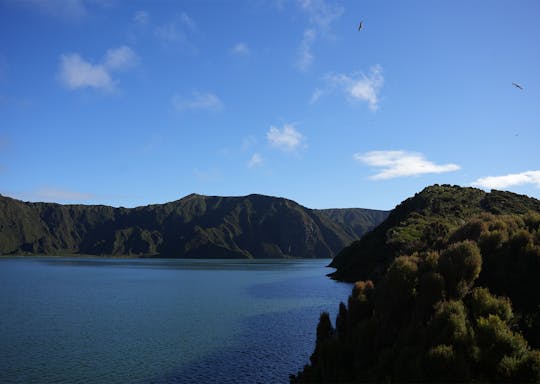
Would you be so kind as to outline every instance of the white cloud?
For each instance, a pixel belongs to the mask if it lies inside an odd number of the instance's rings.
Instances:
[[[248,162],[248,167],[250,168],[254,168],[261,165],[263,163],[263,159],[261,155],[257,153],[254,153]]]
[[[112,79],[105,67],[102,65],[95,65],[88,62],[83,59],[77,54],[65,54],[61,56],[61,60],[59,78],[62,83],[69,89],[85,88],[85,87],[96,88],[110,91],[113,90],[114,86]]]
[[[533,184],[538,188],[540,188],[540,171],[527,171],[521,173],[504,175],[502,176],[492,176],[480,178],[471,184],[471,185],[482,188],[491,189],[505,189],[509,187],[514,186],[529,184]]]
[[[379,94],[384,82],[384,78],[382,74],[382,67],[379,65],[375,65],[370,68],[369,76],[362,73],[353,75],[337,74],[331,74],[326,76],[327,79],[332,87],[336,87],[345,92],[351,102],[359,101],[368,103],[369,107],[372,111],[376,111],[379,107]]]
[[[122,47],[107,50],[103,66],[110,71],[127,69],[136,66],[138,62],[138,58],[134,51],[130,48],[126,46],[120,46]]]
[[[251,53],[250,52],[249,48],[246,43],[240,42],[238,43],[237,43],[230,49],[231,54],[238,56],[247,56]]]
[[[425,159],[423,155],[419,153],[403,151],[372,151],[365,153],[358,153],[354,155],[354,159],[363,163],[380,169],[380,172],[370,177],[372,180],[381,180],[409,176],[414,176],[433,173],[442,173],[459,170],[460,166],[453,164],[438,165]]]
[[[303,135],[296,130],[292,124],[285,124],[281,130],[275,126],[271,126],[269,130],[266,135],[268,141],[272,146],[285,151],[292,151],[299,147],[304,139]]]
[[[69,89],[87,88],[94,88],[112,92],[115,88],[115,83],[112,78],[111,73],[117,71],[124,70],[137,65],[138,58],[132,49],[126,46],[108,50],[102,63],[94,64],[84,59],[77,53],[71,53],[60,55],[60,67],[58,76],[61,83]]]
[[[186,111],[190,110],[194,111],[199,110],[218,111],[223,109],[223,104],[221,100],[215,94],[211,93],[201,93],[196,91],[188,98],[184,98],[178,95],[174,95],[172,98],[172,104],[174,108],[178,111]]]

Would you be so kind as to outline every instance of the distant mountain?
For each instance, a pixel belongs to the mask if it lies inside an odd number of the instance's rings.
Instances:
[[[112,256],[145,256],[175,258],[329,258],[345,246],[376,226],[387,217],[388,212],[364,209],[312,210],[286,199],[260,195],[252,195],[241,197],[221,197],[192,194],[174,202],[131,208],[116,208],[99,205],[63,205],[51,203],[34,203],[24,202],[0,195],[0,255],[34,254],[53,255],[78,254]]]
[[[365,279],[376,279],[382,275],[395,257],[442,245],[450,232],[472,217],[482,213],[501,214],[522,214],[532,211],[540,212],[540,201],[526,196],[508,192],[494,190],[490,193],[477,189],[446,185],[434,185],[427,188],[404,201],[395,208],[382,224],[362,238],[354,242],[339,252],[329,266],[338,269],[331,276],[337,280],[354,281]]]

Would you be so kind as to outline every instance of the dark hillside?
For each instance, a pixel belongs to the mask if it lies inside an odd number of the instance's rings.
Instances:
[[[309,364],[299,373],[291,376],[291,382],[540,382],[540,246],[540,201],[511,193],[497,191],[486,193],[475,189],[444,186],[435,186],[426,189],[398,206],[385,223],[349,248],[373,253],[349,254],[370,260],[343,265],[341,273],[349,277],[367,276],[355,284],[346,304],[341,302],[334,325],[326,312],[322,314],[316,332],[316,345]]]
[[[310,210],[290,200],[260,195],[237,197],[204,196],[193,194],[173,202],[146,206],[129,209],[104,206],[76,205],[65,205],[46,203],[28,203],[0,196],[0,254],[41,254],[48,255],[77,254],[123,256],[144,256],[190,258],[328,258],[378,224],[385,216],[386,212],[359,209],[345,210],[335,219],[324,211]]]
[[[540,201],[535,199],[509,192],[495,191],[487,193],[479,189],[445,185],[434,185],[407,199],[397,206],[383,223],[361,239],[354,242],[339,252],[330,265],[338,270],[331,277],[341,280],[354,281],[368,278],[376,279],[382,275],[392,260],[397,256],[410,253],[414,250],[423,250],[432,245],[437,248],[450,232],[470,218],[483,212],[497,214],[522,214],[527,212],[540,210]]]

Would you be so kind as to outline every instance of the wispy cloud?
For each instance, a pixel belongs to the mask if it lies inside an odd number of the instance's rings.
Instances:
[[[266,135],[268,141],[270,145],[281,150],[286,151],[293,151],[299,147],[304,140],[304,136],[299,132],[295,129],[294,125],[290,124],[286,124],[280,129],[272,125]]]
[[[257,139],[256,137],[252,135],[247,135],[249,136],[245,136],[242,140],[242,150],[245,151],[246,151],[254,147],[257,143]]]
[[[341,5],[333,4],[325,0],[296,0],[301,9],[307,13],[310,23],[323,30],[327,30],[331,25],[335,21],[344,13],[344,9]]]
[[[308,27],[304,29],[303,35],[298,50],[296,64],[300,70],[306,70],[311,66],[315,58],[313,51],[313,47],[319,36],[324,36],[329,34],[331,24],[335,21],[342,15],[344,11],[343,7],[335,4],[331,4],[325,0],[297,0],[297,3],[300,8],[308,17]]]
[[[69,89],[92,88],[108,91],[113,91],[115,88],[115,82],[110,74],[116,71],[121,71],[136,66],[138,62],[138,58],[132,49],[126,46],[108,50],[102,63],[94,64],[84,59],[77,53],[71,53],[60,55],[60,67],[58,77],[61,83]]]
[[[314,57],[312,46],[316,38],[317,34],[314,29],[306,29],[303,34],[303,38],[301,42],[298,50],[297,67],[302,70],[306,70],[313,63]]]
[[[314,104],[315,103],[323,96],[324,92],[322,89],[318,88],[316,88],[313,92],[310,99],[310,104]]]
[[[439,165],[425,159],[424,155],[414,152],[400,151],[372,151],[364,153],[358,153],[354,154],[354,159],[358,161],[376,168],[380,169],[380,172],[370,177],[372,180],[382,180],[410,176],[416,176],[424,174],[438,173],[442,173],[459,170],[461,166],[451,163],[449,164]]]
[[[155,35],[165,46],[179,49],[188,53],[196,53],[197,49],[193,42],[194,36],[198,31],[197,25],[191,17],[185,13],[182,13],[175,16],[173,20],[167,23],[160,25],[155,28]]]
[[[172,98],[171,102],[175,110],[182,112],[183,111],[195,111],[199,110],[214,111],[221,111],[224,107],[223,103],[218,96],[210,92],[204,93],[193,91],[190,97],[183,97],[179,95],[175,94]]]
[[[367,102],[369,107],[373,111],[378,110],[380,99],[379,94],[384,83],[383,70],[380,65],[375,65],[370,68],[369,74],[359,73],[350,75],[342,74],[330,74],[325,77],[330,84],[331,88],[337,88],[343,91],[347,96],[350,102]]]
[[[251,157],[247,164],[248,168],[254,168],[261,165],[263,162],[264,161],[262,156],[258,153],[254,153]]]
[[[122,47],[107,50],[103,66],[109,71],[123,70],[128,69],[137,65],[139,60],[138,57],[132,49],[126,46],[120,46]]]
[[[148,25],[150,20],[150,17],[148,12],[141,10],[134,12],[133,19],[133,21],[138,25],[142,27],[144,27]]]
[[[238,42],[231,48],[230,53],[236,56],[247,56],[250,54],[250,50],[247,44],[243,42]]]
[[[509,187],[522,185],[533,184],[536,188],[540,188],[540,170],[535,171],[528,171],[520,173],[504,175],[502,176],[491,176],[480,178],[470,185],[474,186],[487,189],[505,189]]]

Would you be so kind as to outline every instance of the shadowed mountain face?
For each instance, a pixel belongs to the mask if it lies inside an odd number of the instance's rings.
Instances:
[[[6,197],[0,196],[0,254],[43,254],[47,255],[74,254],[125,256],[148,256],[178,258],[330,258],[345,246],[376,226],[386,218],[389,212],[364,209],[346,209],[312,210],[286,199],[259,195],[251,195],[243,197],[217,197],[192,194],[174,202],[128,209],[103,206],[75,205],[64,205],[48,203],[28,203]]]
[[[524,214],[530,211],[540,212],[540,201],[526,196],[513,193],[494,190],[488,193],[478,189],[446,185],[433,185],[400,203],[379,226],[362,238],[354,242],[339,252],[330,265],[338,270],[331,276],[337,280],[355,281],[365,279],[377,280],[386,270],[395,257],[441,246],[451,232],[471,218],[483,213],[498,214]]]

